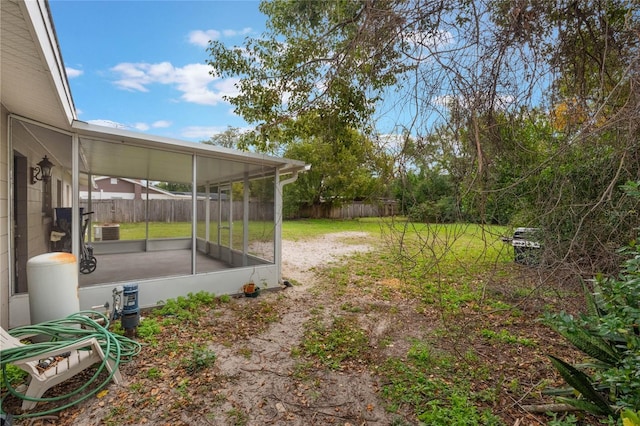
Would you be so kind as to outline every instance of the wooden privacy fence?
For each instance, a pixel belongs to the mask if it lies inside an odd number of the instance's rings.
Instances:
[[[92,200],[91,209],[94,213],[92,221],[99,223],[124,223],[143,222],[147,220],[151,222],[189,222],[192,218],[192,201],[187,199],[171,200],[172,199],[149,200],[148,205],[148,220],[146,211],[147,205],[146,200],[136,200],[115,199],[111,200]],[[272,221],[274,217],[274,207],[273,203],[249,202],[249,219],[255,221]],[[219,208],[222,207],[222,221],[228,221],[229,201],[221,201],[222,205],[216,200],[210,200],[210,218],[213,222],[218,220]],[[232,201],[233,220],[242,220],[244,213],[244,203],[240,201]],[[204,221],[205,215],[206,200],[197,200],[197,218]],[[84,200],[79,203],[86,213],[88,210],[88,202]]]
[[[302,218],[316,218],[349,219],[364,217],[385,217],[397,214],[395,202],[386,201],[374,204],[361,202],[355,202],[337,207],[330,207],[323,205],[302,208],[287,219]],[[112,200],[93,200],[91,209],[94,213],[93,222],[100,223],[121,223],[144,222],[146,218],[146,200],[136,200],[114,199]],[[184,199],[172,200],[163,199],[161,200],[149,200],[148,210],[148,221],[153,222],[190,222],[192,217],[192,200]],[[249,221],[272,221],[274,217],[274,205],[269,203],[249,201]],[[220,207],[222,211],[222,221],[228,221],[229,201],[222,200],[219,208],[218,200],[210,200],[210,221],[217,221]],[[234,221],[243,219],[244,205],[243,201],[233,201],[232,209]],[[200,221],[205,219],[205,200],[197,200],[197,216]],[[84,210],[88,212],[88,202],[84,200],[79,203]]]
[[[319,218],[342,219],[349,219],[365,217],[385,217],[397,215],[396,208],[396,203],[392,201],[384,201],[375,204],[362,202],[355,202],[348,204],[344,204],[340,206],[316,205],[301,208],[298,213],[298,217],[303,218]]]

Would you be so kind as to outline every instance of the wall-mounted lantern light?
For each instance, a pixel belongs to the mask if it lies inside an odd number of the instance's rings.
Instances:
[[[38,181],[42,181],[47,182],[50,180],[52,171],[53,164],[49,160],[46,155],[37,165],[39,167],[31,167],[31,184],[35,184]]]

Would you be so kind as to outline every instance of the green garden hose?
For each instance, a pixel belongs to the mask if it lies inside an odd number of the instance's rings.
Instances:
[[[36,335],[47,335],[48,341],[35,343],[15,348],[0,349],[0,363],[2,368],[4,383],[10,394],[24,400],[40,402],[53,402],[74,397],[94,384],[106,367],[109,359],[113,360],[115,365],[113,370],[106,379],[93,388],[86,394],[66,404],[44,411],[17,415],[13,414],[13,418],[26,418],[46,415],[66,409],[92,396],[108,384],[111,380],[120,363],[129,361],[141,351],[141,345],[137,342],[126,337],[108,331],[109,321],[104,314],[94,311],[82,311],[61,319],[10,329],[9,334],[18,339],[22,339]],[[7,382],[6,365],[30,357],[58,352],[63,353],[69,345],[89,338],[95,338],[99,343],[105,355],[104,359],[90,379],[83,385],[72,392],[55,397],[39,398],[32,398],[18,392]],[[4,413],[2,406],[3,398],[0,402],[0,413]]]

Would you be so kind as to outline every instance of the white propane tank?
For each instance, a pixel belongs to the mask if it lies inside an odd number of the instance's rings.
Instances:
[[[73,254],[65,252],[54,252],[35,256],[27,261],[27,276],[31,324],[60,319],[80,311],[78,291],[78,269],[76,258]]]

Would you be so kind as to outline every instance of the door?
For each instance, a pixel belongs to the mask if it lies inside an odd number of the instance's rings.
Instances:
[[[24,293],[28,291],[27,282],[28,238],[27,203],[28,167],[27,162],[27,158],[14,150],[13,169],[13,240],[14,280],[13,293]]]

